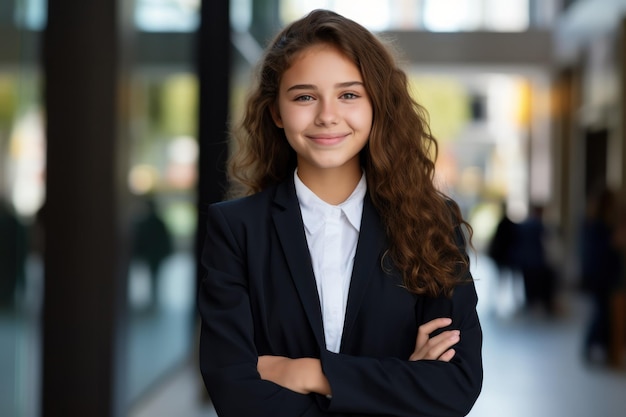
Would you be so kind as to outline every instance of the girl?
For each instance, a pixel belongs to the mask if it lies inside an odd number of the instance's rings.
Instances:
[[[232,177],[249,196],[210,206],[208,230],[202,261],[207,273],[198,297],[201,317],[200,366],[205,383],[218,415],[226,417],[263,416],[466,416],[477,398],[482,386],[482,334],[476,310],[477,297],[469,270],[462,227],[471,230],[456,205],[433,186],[434,162],[428,157],[436,148],[421,107],[411,99],[405,74],[397,67],[389,50],[371,33],[356,23],[329,11],[315,11],[284,29],[270,45],[261,63],[258,84],[248,102],[237,149],[230,163]]]

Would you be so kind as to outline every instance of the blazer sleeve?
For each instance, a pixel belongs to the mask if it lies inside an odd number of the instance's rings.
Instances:
[[[452,317],[452,328],[458,328],[461,332],[460,341],[454,347],[456,354],[449,363],[432,360],[409,361],[396,358],[373,358],[333,353],[326,350],[321,353],[322,368],[331,386],[332,399],[319,398],[322,408],[331,412],[374,414],[399,417],[428,416],[466,416],[473,406],[481,390],[483,373],[481,355],[482,333],[475,307],[477,297],[472,283],[457,287],[451,300],[439,299],[433,300],[424,312],[425,321],[440,317]]]
[[[271,382],[262,380],[257,370],[258,353],[255,347],[253,324],[248,292],[245,258],[242,251],[243,237],[235,235],[218,206],[214,205],[209,208],[207,234],[202,255],[202,262],[207,272],[198,293],[198,306],[201,319],[200,349],[199,354],[201,372],[206,387],[219,417],[231,417],[262,416],[274,417],[315,416],[320,412],[313,395],[301,395]]]
[[[467,271],[467,276],[455,289],[451,298],[443,297],[425,299],[417,315],[421,324],[440,317],[452,317],[452,323],[448,328],[439,330],[460,329],[460,340],[454,347],[456,354],[450,362],[431,360],[408,361],[396,358],[371,358],[321,351],[322,368],[331,386],[332,398],[318,397],[322,408],[331,412],[374,414],[399,417],[425,416],[458,417],[468,415],[481,392],[483,378],[482,355],[482,330],[476,309],[478,298],[471,275]],[[465,237],[457,227],[455,239],[460,250],[465,253]]]

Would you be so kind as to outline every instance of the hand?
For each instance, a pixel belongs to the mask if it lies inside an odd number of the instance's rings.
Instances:
[[[309,358],[301,358],[295,359],[279,356],[266,355],[258,357],[257,369],[262,379],[270,381],[300,394],[308,394],[312,392],[324,395],[328,395],[331,393],[328,381],[323,373],[319,359]]]
[[[257,369],[262,379],[270,381],[296,392],[303,394],[309,393],[305,391],[302,386],[302,382],[298,376],[296,370],[292,369],[294,359],[280,356],[273,356],[268,355],[258,357]]]
[[[438,329],[451,325],[452,320],[448,318],[439,318],[430,321],[420,326],[418,332],[415,349],[409,360],[414,361],[425,359],[430,360],[438,360],[448,362],[453,358],[456,352],[452,348],[460,339],[460,332],[456,330],[445,331],[438,335],[431,338],[429,335]]]

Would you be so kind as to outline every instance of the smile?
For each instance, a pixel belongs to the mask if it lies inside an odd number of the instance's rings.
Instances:
[[[339,143],[345,139],[349,135],[345,133],[339,133],[337,134],[327,134],[311,135],[307,136],[309,140],[319,145],[324,146],[330,146]]]

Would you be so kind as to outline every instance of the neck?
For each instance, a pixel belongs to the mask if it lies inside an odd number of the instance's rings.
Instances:
[[[321,199],[327,203],[333,205],[338,205],[348,199],[356,187],[362,175],[360,166],[355,170],[351,170],[347,172],[344,170],[326,170],[311,172],[305,169],[298,169],[298,176],[303,183],[315,194]]]

